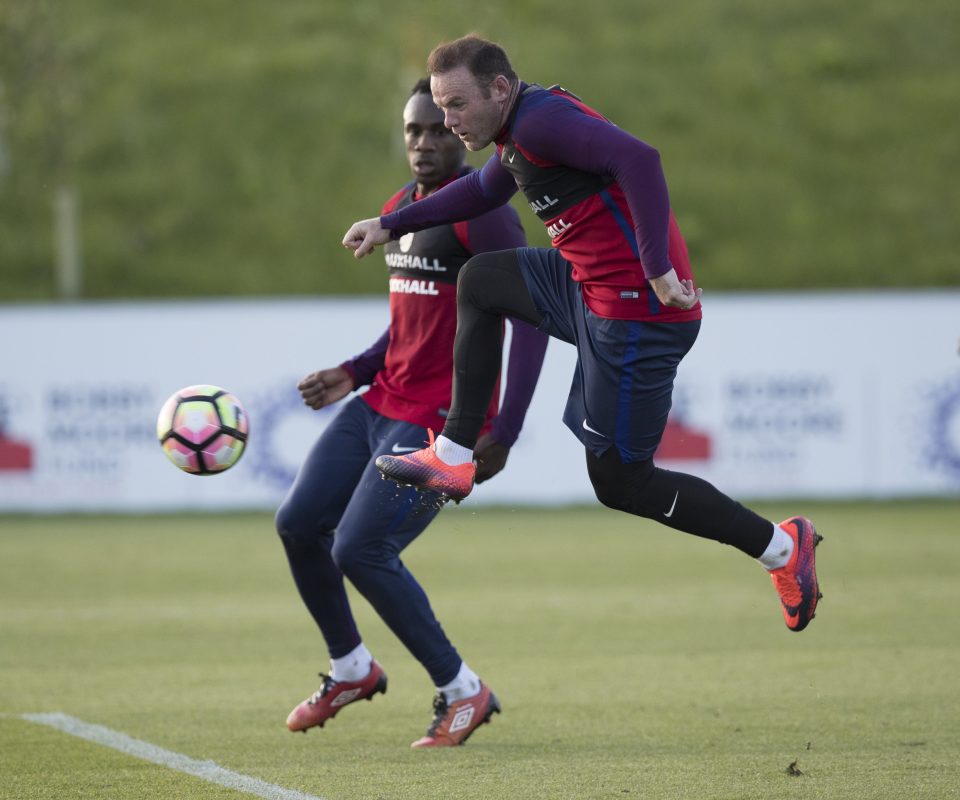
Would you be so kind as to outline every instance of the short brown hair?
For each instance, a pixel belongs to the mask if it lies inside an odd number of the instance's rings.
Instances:
[[[438,45],[429,55],[427,65],[428,70],[431,75],[449,72],[461,66],[466,66],[482,87],[489,87],[498,75],[503,75],[512,83],[516,83],[518,79],[502,46],[471,33],[454,41]]]

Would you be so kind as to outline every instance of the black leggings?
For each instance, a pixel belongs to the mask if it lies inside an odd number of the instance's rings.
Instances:
[[[454,347],[454,369],[451,406],[443,430],[443,436],[472,450],[481,430],[501,366],[502,344],[502,317],[507,316],[538,326],[543,318],[534,305],[521,272],[515,249],[480,254],[473,257],[462,267],[458,277],[457,294],[458,319]]]
[[[711,484],[695,476],[656,467],[651,459],[641,462],[623,463],[615,447],[610,447],[601,457],[587,450],[588,473],[598,499],[608,507],[653,520],[681,531],[734,546],[754,558],[761,556],[772,537],[772,523],[721,492]]]
[[[454,371],[451,408],[442,435],[465,447],[473,448],[482,427],[501,364],[502,316],[510,316],[538,326],[544,319],[533,303],[520,269],[515,249],[481,254],[471,258],[461,270],[458,281],[458,322],[454,348]],[[657,521],[675,529],[731,545],[756,558],[764,552],[772,536],[772,524],[698,477],[658,468],[650,461],[623,463],[615,447],[610,447],[601,457],[587,450],[588,472],[598,499],[606,506]]]

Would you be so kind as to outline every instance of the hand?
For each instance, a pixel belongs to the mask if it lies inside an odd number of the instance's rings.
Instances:
[[[685,310],[691,308],[699,302],[703,289],[695,288],[692,280],[686,279],[682,281],[678,280],[675,270],[671,268],[668,272],[656,278],[649,279],[650,284],[662,305],[681,308]]]
[[[511,448],[500,443],[488,433],[481,436],[474,449],[474,459],[477,465],[475,483],[480,484],[496,475],[504,468]]]
[[[380,226],[379,218],[371,218],[354,223],[345,235],[342,241],[343,246],[349,249],[353,249],[355,258],[359,259],[373,252],[375,246],[387,243],[391,237],[391,231]]]
[[[314,410],[318,410],[339,400],[347,395],[355,388],[353,379],[348,371],[339,366],[334,368],[321,370],[309,374],[298,383],[297,387],[301,394],[305,404]]]

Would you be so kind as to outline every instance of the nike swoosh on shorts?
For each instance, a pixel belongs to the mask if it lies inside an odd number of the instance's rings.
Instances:
[[[397,442],[392,446],[391,451],[394,453],[399,453],[412,452],[423,448],[416,446],[410,447],[400,446]]]
[[[584,419],[582,425],[583,429],[596,435],[606,438],[603,434],[589,426],[586,419]]]

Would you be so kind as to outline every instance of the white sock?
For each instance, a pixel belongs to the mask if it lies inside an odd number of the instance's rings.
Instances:
[[[763,554],[757,559],[768,571],[785,566],[791,558],[794,548],[794,539],[778,525],[774,524],[772,539]]]
[[[437,687],[438,691],[442,692],[449,703],[451,703],[474,696],[480,692],[480,679],[463,661],[455,679],[444,686]]]
[[[452,466],[456,466],[473,461],[473,451],[456,443],[440,434],[435,441],[435,452],[438,458],[445,463]]]
[[[360,681],[370,673],[372,660],[372,655],[362,642],[345,656],[331,660],[331,677],[338,681]]]

